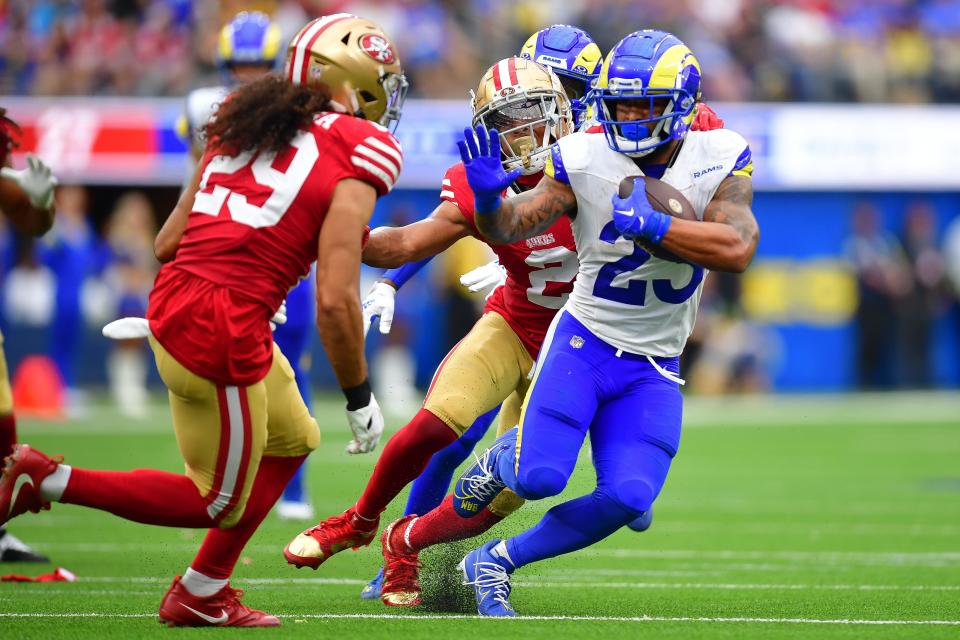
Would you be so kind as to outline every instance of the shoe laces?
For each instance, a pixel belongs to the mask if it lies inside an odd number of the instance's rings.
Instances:
[[[387,561],[384,574],[384,581],[388,583],[393,587],[399,586],[404,587],[409,586],[414,587],[418,586],[419,570],[422,566],[419,560],[417,552],[409,554],[392,554]]]
[[[234,589],[228,584],[219,592],[214,597],[215,599],[210,604],[214,606],[226,608],[234,608],[243,611],[250,611],[249,607],[241,603],[241,599],[244,595],[244,590],[240,589]]]
[[[480,473],[465,477],[463,481],[467,486],[469,494],[479,500],[483,501],[494,498],[503,488],[502,483],[496,480],[493,473],[491,462],[491,449],[487,449],[481,457],[477,457],[476,453],[473,454]]]
[[[495,562],[482,561],[475,563],[476,576],[474,580],[464,584],[473,586],[482,592],[486,589],[494,601],[509,609],[513,609],[508,600],[511,589],[510,575],[503,566]]]

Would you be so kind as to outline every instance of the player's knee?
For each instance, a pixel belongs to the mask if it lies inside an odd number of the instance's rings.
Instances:
[[[534,500],[542,499],[560,494],[566,486],[568,476],[560,470],[549,466],[530,466],[522,468],[518,476],[518,485],[516,492],[525,499]]]
[[[504,489],[491,503],[489,507],[490,511],[501,518],[505,518],[515,512],[524,504],[525,500],[509,489]]]
[[[656,489],[645,480],[638,478],[621,480],[608,490],[609,497],[622,508],[635,515],[648,511],[651,507],[656,496]]]

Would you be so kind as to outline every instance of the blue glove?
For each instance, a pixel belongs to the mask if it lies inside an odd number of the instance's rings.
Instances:
[[[502,165],[499,134],[496,129],[487,130],[481,123],[475,130],[468,128],[464,129],[464,139],[457,142],[466,171],[467,179],[475,198],[475,209],[478,214],[488,214],[498,210],[501,200],[501,194],[522,172],[518,169],[506,174]]]
[[[615,192],[612,198],[614,226],[622,237],[633,240],[640,238],[659,245],[670,226],[673,217],[664,214],[653,209],[646,195],[645,181],[639,179],[634,182],[634,188],[630,196],[626,198],[621,198]]]

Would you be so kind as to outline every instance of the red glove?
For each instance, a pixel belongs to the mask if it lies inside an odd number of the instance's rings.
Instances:
[[[695,116],[691,126],[691,131],[706,131],[724,128],[724,121],[704,102],[698,103]]]

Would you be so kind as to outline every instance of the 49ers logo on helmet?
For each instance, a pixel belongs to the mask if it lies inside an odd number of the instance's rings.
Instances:
[[[390,43],[382,36],[375,34],[366,34],[360,39],[359,44],[362,50],[372,58],[384,64],[390,64],[394,62],[396,57]]]

